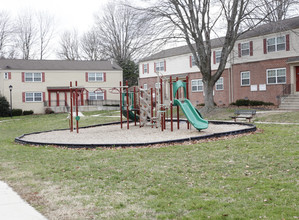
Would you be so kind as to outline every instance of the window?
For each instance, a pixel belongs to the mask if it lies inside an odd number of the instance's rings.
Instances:
[[[143,86],[144,90],[147,90],[147,84],[144,84]]]
[[[155,83],[155,87],[156,89],[160,89],[160,83]]]
[[[267,41],[267,48],[268,52],[273,52],[277,51],[286,50],[286,36],[281,36],[279,37],[268,38]]]
[[[165,66],[164,65],[164,61],[160,61],[162,62],[156,62],[155,64],[155,68],[156,72],[164,71]]]
[[[89,100],[104,100],[104,92],[89,92]]]
[[[97,73],[93,72],[95,73],[90,72],[92,73],[88,73],[88,81],[91,82],[103,82],[104,80],[104,74],[102,73]]]
[[[286,82],[286,69],[284,68],[281,68],[277,69],[271,69],[267,70],[267,84],[285,84]]]
[[[248,71],[244,72],[241,72],[241,86],[249,86],[250,84],[250,72]]]
[[[250,46],[249,42],[245,43],[242,43],[241,46],[241,56],[246,56],[250,54]]]
[[[191,82],[192,92],[198,92],[203,91],[203,84],[202,79],[195,79],[197,80],[192,80]]]
[[[4,74],[4,79],[9,79],[9,74],[10,73],[6,72]]]
[[[193,55],[191,55],[190,58],[191,59],[190,62],[190,67],[196,66],[195,59]],[[200,58],[198,55],[198,59],[200,62]]]
[[[42,82],[42,73],[25,73],[25,82]]]
[[[148,65],[147,64],[143,64],[143,73],[148,73]]]
[[[42,93],[40,92],[26,92],[25,95],[25,101],[28,102],[42,102]]]
[[[216,63],[220,63],[221,57],[221,51],[215,51],[215,59]]]
[[[220,77],[217,81],[215,85],[217,91],[218,90],[223,90],[224,88],[223,81],[223,77]]]

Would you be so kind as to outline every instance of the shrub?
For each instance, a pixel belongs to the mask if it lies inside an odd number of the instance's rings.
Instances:
[[[55,112],[50,108],[46,108],[45,110],[45,114],[53,114]]]
[[[261,105],[267,106],[274,105],[273,103],[269,102],[265,102],[257,100],[250,100],[240,99],[235,102],[236,103],[231,103],[231,105],[242,106],[263,106]]]
[[[28,111],[23,111],[23,115],[30,115],[34,113],[33,110],[26,110]]]
[[[249,100],[241,99],[240,99],[236,101],[236,105],[239,106],[249,106],[250,102]]]
[[[10,115],[9,103],[8,102],[4,96],[0,96],[0,117],[6,117]]]
[[[12,109],[12,116],[21,116],[23,112],[22,109]]]

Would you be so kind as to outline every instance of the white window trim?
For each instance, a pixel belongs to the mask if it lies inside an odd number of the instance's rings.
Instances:
[[[144,91],[145,90],[147,90],[148,89],[147,84],[143,84]]]
[[[89,92],[88,96],[89,100],[96,101],[101,101],[105,100],[105,96],[104,92],[97,91],[95,92]],[[96,98],[94,99],[92,99],[90,98],[93,93]],[[98,97],[102,97],[102,99],[98,99]]]
[[[104,82],[104,73],[102,72],[88,72],[88,82]],[[92,74],[94,74],[94,79],[95,80],[91,80],[91,78],[93,78],[91,75]],[[98,78],[102,78],[99,80],[97,80],[97,75],[99,74]]]
[[[216,50],[215,53],[215,61],[216,65],[218,63],[220,63],[221,59],[222,51],[220,50]]]
[[[24,81],[27,82],[42,82],[42,78],[43,76],[42,72],[25,72],[24,75],[24,79],[25,77]],[[29,78],[25,76],[28,74],[32,74],[32,81],[28,81],[27,78]],[[36,80],[34,76],[36,74],[40,74],[40,80]]]
[[[250,54],[250,42],[245,42],[241,43],[241,54],[242,58],[244,56],[249,56]],[[244,44],[248,44],[248,48],[247,49],[243,49],[243,45],[246,45]],[[248,51],[248,54],[243,54],[243,51]]]
[[[195,80],[191,80],[191,92],[203,92],[204,89],[203,88],[203,83],[202,79],[193,79]],[[202,88],[202,89],[198,89],[201,85],[196,85],[197,89],[196,90],[193,90],[193,87],[192,82],[195,81],[202,82],[199,84],[202,84]]]
[[[4,74],[4,79],[9,79],[9,74],[10,73],[6,72]]]
[[[32,103],[44,102],[43,101],[43,93],[42,92],[25,92],[25,102]],[[33,94],[32,98],[33,96],[33,100],[32,101],[28,101],[27,99],[28,97],[26,96],[30,93],[31,94],[32,93]],[[40,94],[41,100],[36,101],[36,96],[35,98],[36,94]]]
[[[143,66],[143,71],[145,73],[143,74],[148,73],[148,71],[147,66],[149,65],[145,64]]]
[[[284,36],[279,36],[271,37],[267,38],[267,52],[272,53],[270,52],[285,51],[286,49],[286,35],[282,35]],[[278,38],[280,37],[284,37],[284,46],[285,46],[284,50],[277,50],[278,45],[277,41],[277,37]],[[268,41],[269,39],[273,39],[273,37],[275,41],[273,45],[269,45],[272,46],[274,45],[275,46],[275,50],[274,51],[270,51],[268,50],[269,46]]]
[[[225,78],[221,77],[216,81],[215,86],[216,91],[219,91],[224,90],[224,79]],[[222,85],[222,89],[217,89],[217,85]],[[220,79],[222,82],[223,83],[219,83]]]
[[[196,66],[194,55],[192,53],[191,58],[191,63],[192,67]],[[200,58],[198,55],[198,57],[200,63]]]
[[[241,86],[250,86],[251,81],[250,78],[250,71],[244,71],[240,73],[241,83],[240,81]],[[249,73],[249,77],[248,80],[249,78],[249,83],[248,84],[244,84],[242,83],[244,79],[243,80],[242,74],[244,73]],[[245,79],[247,79],[246,77]]]
[[[267,74],[267,85],[275,85],[286,84],[287,78],[286,68],[274,68],[276,69],[268,69],[266,70]],[[285,70],[285,82],[279,82],[278,84],[277,80],[278,76],[277,75],[277,71],[280,70]],[[269,83],[268,80],[269,76],[268,75],[269,71],[272,71],[275,70],[276,76],[275,74],[276,82],[277,83]]]
[[[159,62],[155,62],[156,67],[155,70],[156,72],[160,72],[165,70],[164,61],[157,61]]]

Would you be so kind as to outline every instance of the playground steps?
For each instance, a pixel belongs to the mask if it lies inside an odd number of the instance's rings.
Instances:
[[[281,103],[279,107],[279,109],[288,110],[299,110],[299,94],[292,94],[282,98]]]

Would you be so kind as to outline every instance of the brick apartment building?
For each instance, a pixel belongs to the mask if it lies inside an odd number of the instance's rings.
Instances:
[[[287,94],[294,95],[299,95],[299,17],[293,18],[262,25],[242,35],[236,43],[233,50],[230,55],[225,69],[222,75],[215,85],[214,92],[214,99],[217,105],[227,105],[239,99],[259,100],[280,105],[281,97]],[[188,75],[189,81],[190,100],[194,105],[204,103],[204,97],[202,77],[199,69],[195,64],[190,50],[187,45],[174,48],[164,50],[158,53],[145,58],[139,63],[139,85],[147,88],[154,87],[157,82],[157,72],[168,78],[171,76],[183,79]],[[212,70],[216,70],[221,56],[222,42],[222,38],[212,39]]]

